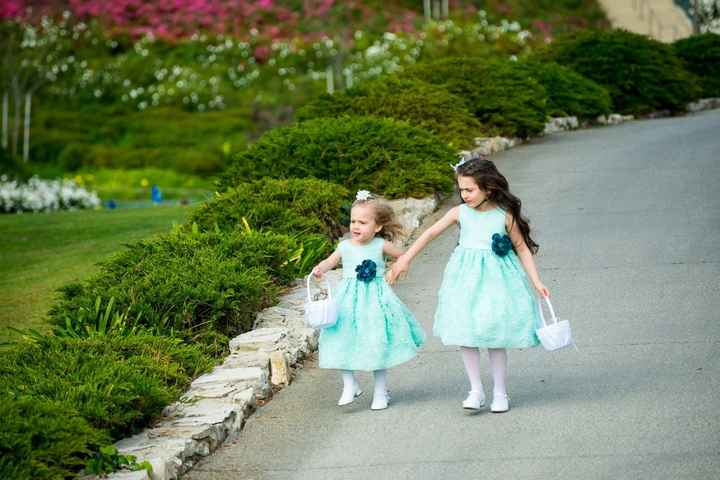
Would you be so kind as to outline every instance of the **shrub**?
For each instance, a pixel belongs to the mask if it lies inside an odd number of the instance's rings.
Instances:
[[[448,172],[448,163],[455,162],[455,152],[429,132],[400,121],[362,117],[314,119],[289,127],[275,129],[267,133],[245,152],[237,155],[228,169],[220,176],[219,187],[225,190],[241,182],[264,177],[284,178],[291,177],[313,177],[341,184],[353,190],[367,189],[390,198],[429,195],[436,191],[449,191],[452,187],[452,177]]]
[[[0,470],[20,474],[19,478],[64,478],[78,472],[91,453],[107,442],[117,440],[146,426],[161,412],[162,408],[179,397],[193,377],[209,369],[213,362],[196,346],[183,345],[179,339],[146,335],[125,337],[108,336],[85,339],[62,338],[50,336],[14,345],[4,351],[0,363],[0,410],[4,423],[0,438],[0,449],[3,453]],[[5,452],[13,457],[7,462]]]
[[[177,231],[152,240],[142,241],[131,245],[108,261],[100,265],[100,273],[80,284],[71,284],[63,287],[60,301],[50,310],[52,324],[63,328],[77,317],[88,316],[81,312],[93,312],[98,297],[104,305],[113,297],[116,310],[128,316],[129,328],[139,324],[159,333],[176,332],[188,339],[206,342],[216,351],[226,349],[224,336],[240,333],[251,328],[256,312],[272,303],[279,288],[273,283],[286,284],[294,279],[296,266],[290,260],[300,247],[292,238],[270,232],[251,232],[237,231],[230,234],[210,232],[201,233]]]
[[[311,234],[321,234],[333,238],[340,236],[341,230],[341,208],[344,201],[350,197],[347,188],[333,183],[311,178],[301,179],[275,179],[267,178],[246,183],[242,183],[218,195],[212,200],[204,203],[194,212],[188,223],[196,223],[202,230],[212,230],[216,224],[222,231],[230,231],[242,225],[245,218],[251,228],[261,230],[270,230],[282,233],[302,235]]]
[[[468,107],[483,124],[494,133],[510,136],[528,137],[543,132],[547,115],[546,106],[547,96],[543,87],[528,74],[527,70],[516,62],[508,60],[472,58],[461,58],[457,57],[413,66],[404,71],[406,76],[439,85],[464,99]]]
[[[553,42],[543,54],[544,57],[571,68],[588,78],[605,87],[610,93],[614,107],[624,114],[644,114],[664,109],[676,112],[684,111],[687,103],[698,96],[699,90],[693,76],[685,70],[679,59],[674,55],[672,47],[642,35],[619,30],[605,32],[591,31],[579,33]]]
[[[349,90],[331,95],[324,94],[298,111],[298,120],[304,120],[320,117],[336,117],[346,115],[388,117],[407,121],[411,124],[428,130],[436,134],[452,146],[459,148],[472,144],[474,138],[482,135],[482,126],[468,110],[463,100],[440,87],[417,80],[389,76],[362,84]]]
[[[673,46],[677,56],[682,59],[687,69],[699,77],[699,81],[702,91],[702,96],[707,97],[716,97],[720,96],[720,35],[713,33],[705,33],[676,41]]]
[[[552,62],[529,61],[524,64],[537,81],[544,87],[548,95],[547,108],[548,114],[552,116],[576,116],[582,119],[593,119],[600,115],[605,115],[611,113],[611,101],[608,91],[593,81],[584,77],[571,69]]]

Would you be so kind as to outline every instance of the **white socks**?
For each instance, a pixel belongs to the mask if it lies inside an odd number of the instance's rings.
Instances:
[[[343,389],[340,399],[338,401],[338,405],[341,406],[346,405],[353,402],[356,397],[363,393],[354,377],[354,372],[347,370],[342,371]]]
[[[483,387],[480,372],[480,364],[479,349],[475,347],[461,347],[462,358],[471,387],[471,391],[476,392],[483,392]]]
[[[374,389],[373,400],[371,406],[371,410],[381,410],[387,408],[389,399],[387,388],[387,371],[383,369],[374,371]]]
[[[507,353],[506,349],[488,349],[489,361],[493,379],[493,397],[503,397],[507,396],[506,382],[507,360]]]

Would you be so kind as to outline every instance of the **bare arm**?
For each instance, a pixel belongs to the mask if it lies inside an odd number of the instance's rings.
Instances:
[[[508,231],[515,250],[521,263],[533,286],[540,296],[549,297],[549,291],[540,279],[534,260],[532,253],[527,245],[517,224],[511,215],[507,213],[506,218],[506,230]]]
[[[459,207],[453,207],[439,220],[424,232],[411,246],[405,253],[399,256],[396,262],[393,266],[387,277],[387,281],[392,285],[402,273],[406,273],[409,269],[410,263],[417,254],[431,241],[443,232],[449,227],[457,222],[459,217]]]
[[[312,273],[316,278],[321,279],[326,272],[336,267],[339,263],[341,259],[341,255],[338,247],[332,254],[313,268]]]
[[[397,258],[404,254],[404,250],[390,242],[385,239],[383,247],[383,252],[385,255],[393,258]]]

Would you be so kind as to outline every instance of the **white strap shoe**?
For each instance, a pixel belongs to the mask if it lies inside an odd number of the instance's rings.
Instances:
[[[462,403],[463,409],[474,410],[478,410],[485,406],[485,394],[481,391],[475,391],[471,390],[466,399]]]
[[[363,393],[358,383],[354,382],[352,389],[344,389],[339,400],[337,404],[339,406],[343,406],[351,403],[358,397]]]
[[[390,395],[389,391],[386,391],[382,393],[374,393],[373,400],[371,406],[371,410],[382,410],[387,408],[390,399]]]
[[[493,400],[490,408],[492,413],[506,413],[509,409],[509,398],[506,394],[504,395],[494,395]]]

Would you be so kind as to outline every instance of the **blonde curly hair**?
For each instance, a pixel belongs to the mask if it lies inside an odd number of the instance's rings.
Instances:
[[[392,242],[396,240],[402,236],[404,232],[404,228],[398,220],[392,207],[383,199],[374,195],[370,194],[365,198],[358,198],[352,203],[352,207],[361,205],[363,206],[367,205],[372,207],[374,212],[374,219],[377,225],[380,225],[382,228],[378,234],[381,237]]]

